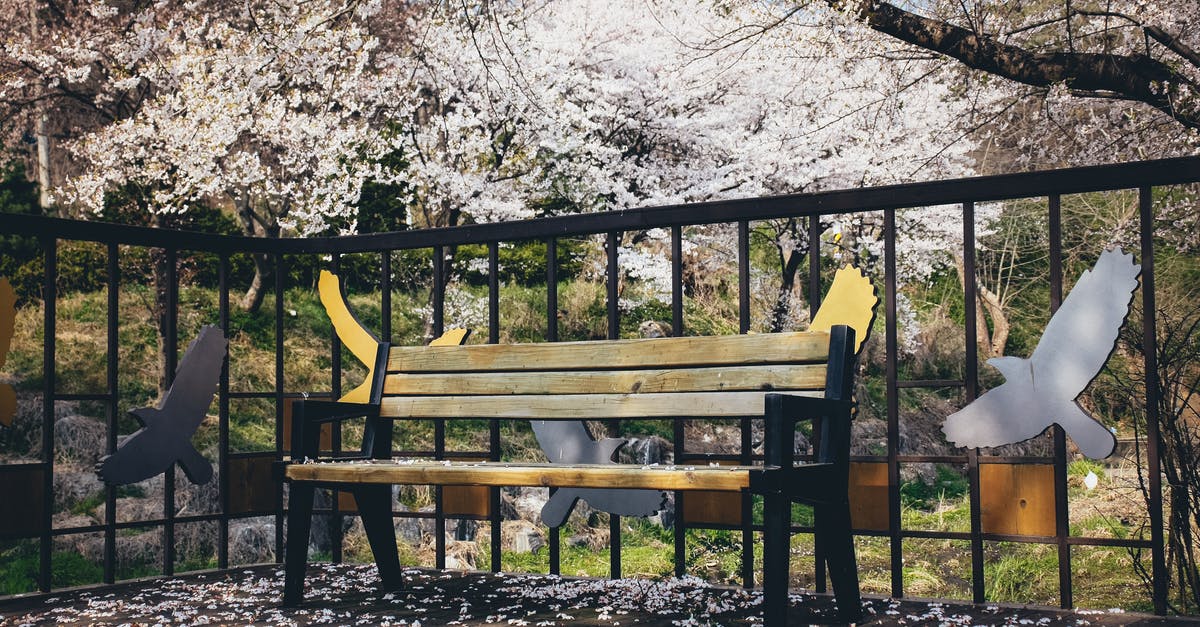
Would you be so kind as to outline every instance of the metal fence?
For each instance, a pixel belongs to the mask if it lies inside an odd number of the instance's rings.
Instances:
[[[740,332],[751,330],[751,229],[756,221],[790,218],[803,220],[811,242],[819,242],[821,216],[882,211],[884,245],[882,263],[884,310],[886,450],[855,458],[861,471],[881,478],[881,520],[856,530],[860,538],[887,542],[887,575],[893,596],[905,596],[905,541],[952,540],[969,547],[970,598],[984,602],[986,546],[994,542],[1037,543],[1056,546],[1061,606],[1073,607],[1072,548],[1086,545],[1150,550],[1154,609],[1164,614],[1167,594],[1156,398],[1147,398],[1146,467],[1150,500],[1148,538],[1102,538],[1072,535],[1068,520],[1067,445],[1061,428],[1053,428],[1053,453],[1048,456],[991,456],[972,450],[952,455],[909,454],[901,449],[901,395],[912,388],[959,389],[967,402],[980,394],[975,320],[975,285],[968,281],[963,296],[963,377],[954,379],[901,380],[897,314],[897,211],[937,205],[959,205],[963,214],[962,251],[965,276],[975,276],[975,208],[978,203],[1022,199],[1043,201],[1050,229],[1050,307],[1061,302],[1063,290],[1061,200],[1064,195],[1125,189],[1137,190],[1142,272],[1143,337],[1146,346],[1155,346],[1153,188],[1200,182],[1200,157],[1106,166],[652,208],[501,223],[344,237],[268,240],[14,215],[0,219],[0,233],[37,238],[43,255],[42,294],[43,310],[41,459],[0,466],[0,489],[12,517],[25,521],[0,526],[0,539],[34,538],[38,547],[38,586],[43,592],[52,589],[52,548],[56,539],[77,534],[103,534],[103,582],[121,579],[116,538],[128,530],[162,529],[162,575],[176,572],[175,533],[182,524],[216,522],[216,567],[229,567],[230,523],[246,516],[274,516],[275,558],[282,558],[285,494],[269,477],[270,462],[283,457],[286,402],[302,393],[339,396],[342,378],[341,348],[332,334],[330,385],[326,390],[300,390],[287,387],[285,276],[289,259],[323,255],[335,269],[344,255],[378,254],[376,285],[381,295],[380,336],[392,340],[394,262],[401,251],[430,250],[435,261],[461,245],[483,245],[486,251],[488,342],[501,340],[499,250],[506,242],[545,242],[545,341],[559,340],[559,242],[569,238],[604,238],[607,336],[617,338],[622,313],[618,301],[621,234],[661,228],[669,231],[672,296],[670,305],[672,334],[685,335],[689,328],[684,316],[684,228],[723,223],[734,228]],[[274,264],[274,387],[267,390],[231,390],[229,367],[222,374],[218,396],[218,502],[213,511],[197,514],[179,510],[174,491],[174,470],[167,472],[161,516],[118,522],[116,488],[104,489],[104,522],[80,526],[55,522],[55,403],[70,401],[100,404],[106,417],[105,449],[111,454],[117,447],[120,355],[120,257],[145,249],[161,254],[166,263],[164,337],[167,373],[174,373],[179,345],[180,281],[175,269],[181,251],[215,254],[219,300],[217,325],[231,333],[231,259],[248,254],[267,254]],[[106,252],[107,309],[104,313],[107,362],[104,391],[65,391],[56,374],[59,245],[70,240],[101,243]],[[1051,469],[1054,519],[1053,533],[1009,533],[986,529],[981,513],[988,491],[979,489],[988,465],[1037,465]],[[902,522],[901,467],[907,464],[944,464],[965,467],[969,483],[970,519],[967,531],[908,530]],[[475,518],[491,526],[491,568],[500,569],[500,491],[491,489],[487,507],[472,513],[447,511],[439,488],[434,512],[397,512],[396,516],[433,519],[437,567],[445,567],[447,518]],[[738,524],[676,520],[674,566],[678,576],[687,573],[688,529],[701,527],[741,531],[741,577],[748,586],[754,582],[754,517],[750,498],[741,499]],[[274,451],[231,451],[230,402],[262,402],[274,408],[263,420],[274,427]],[[436,423],[432,448],[397,453],[442,458],[501,458],[500,426],[494,419],[488,426],[487,450],[447,451],[445,423]],[[740,421],[741,453],[716,456],[686,449],[683,419],[673,421],[675,460],[753,462],[750,417]],[[445,323],[446,263],[432,263],[432,333],[441,334]],[[821,247],[809,247],[808,288],[815,309],[821,283]],[[611,519],[611,576],[621,575],[621,520]],[[548,547],[550,572],[559,572],[561,540],[552,529]],[[1145,351],[1146,390],[1157,390],[1154,351]],[[342,559],[341,522],[333,524],[332,560]],[[335,497],[328,511],[335,520],[351,514]],[[329,446],[340,452],[341,432],[334,429]],[[814,579],[821,588],[825,577],[818,571]]]

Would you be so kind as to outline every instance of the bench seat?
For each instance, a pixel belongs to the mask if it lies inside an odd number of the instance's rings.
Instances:
[[[291,464],[285,469],[285,478],[293,481],[328,482],[334,484],[380,484],[563,487],[644,489],[676,491],[702,490],[737,491],[750,488],[752,474],[765,472],[763,466],[723,466],[657,465],[643,466],[604,464],[568,464],[489,462],[462,462],[399,459],[395,460],[365,460],[350,462]]]

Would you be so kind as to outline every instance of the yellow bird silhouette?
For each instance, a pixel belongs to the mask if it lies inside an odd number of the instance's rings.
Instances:
[[[370,403],[371,385],[375,375],[376,356],[380,346],[380,340],[365,327],[352,313],[345,299],[338,276],[326,270],[322,270],[319,277],[318,286],[319,295],[339,339],[354,356],[367,367],[368,372],[362,384],[342,396],[339,400],[344,402]],[[429,343],[435,346],[446,346],[463,344],[469,334],[469,329],[452,329]]]
[[[857,355],[869,335],[875,316],[875,308],[879,300],[874,286],[859,268],[847,265],[835,273],[835,278],[820,306],[809,327],[811,331],[829,331],[834,325],[841,324],[854,328],[856,341],[855,351]]]
[[[4,366],[15,330],[15,293],[7,278],[0,278],[0,369]],[[15,391],[12,386],[5,384],[0,384],[0,423],[11,428],[16,412],[16,400]]]

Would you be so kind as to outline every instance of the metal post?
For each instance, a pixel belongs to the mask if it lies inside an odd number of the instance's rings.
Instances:
[[[888,423],[886,447],[888,471],[889,507],[889,529],[892,597],[903,597],[903,550],[900,521],[900,478],[898,458],[899,452],[899,421],[897,353],[898,349],[897,312],[896,243],[896,217],[894,208],[884,211],[885,224],[884,228],[885,302],[886,317],[885,322],[886,363],[885,368],[886,414]]]
[[[977,295],[975,253],[975,208],[973,202],[965,202],[963,206],[964,321],[965,345],[964,386],[965,403],[970,403],[978,397],[978,342],[976,322]],[[985,591],[980,489],[979,452],[977,448],[968,449],[968,478],[970,493],[970,538],[972,553],[972,591],[974,602],[981,603],[985,600]]]
[[[1166,567],[1163,528],[1163,501],[1160,459],[1161,436],[1159,426],[1159,404],[1160,384],[1158,374],[1155,287],[1154,246],[1154,225],[1152,189],[1148,187],[1140,187],[1139,192],[1140,235],[1142,275],[1141,282],[1143,305],[1144,381],[1146,397],[1147,449],[1152,555],[1152,567],[1155,614],[1166,615],[1169,578]]]
[[[108,397],[106,405],[106,437],[105,448],[107,456],[116,453],[119,410],[119,390],[118,375],[119,353],[119,248],[115,242],[110,242],[107,247],[107,354],[106,393]],[[106,484],[105,489],[104,552],[103,581],[110,584],[115,581],[116,559],[116,486]]]

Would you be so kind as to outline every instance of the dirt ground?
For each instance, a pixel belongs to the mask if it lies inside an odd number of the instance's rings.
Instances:
[[[712,585],[690,578],[659,581],[627,579],[615,580],[508,574],[460,573],[414,569],[406,571],[406,590],[382,595],[373,589],[377,574],[373,566],[321,564],[310,566],[306,602],[298,608],[279,608],[283,570],[273,565],[150,580],[52,594],[10,598],[0,602],[0,625],[365,625],[431,627],[435,625],[544,627],[573,625],[606,626],[734,626],[762,624],[758,608],[762,597],[755,591]],[[1198,620],[1158,617],[1118,612],[1076,612],[1006,605],[978,605],[865,598],[866,625],[934,625],[1133,626],[1200,625]],[[832,598],[824,595],[793,594],[789,624],[836,624]]]

